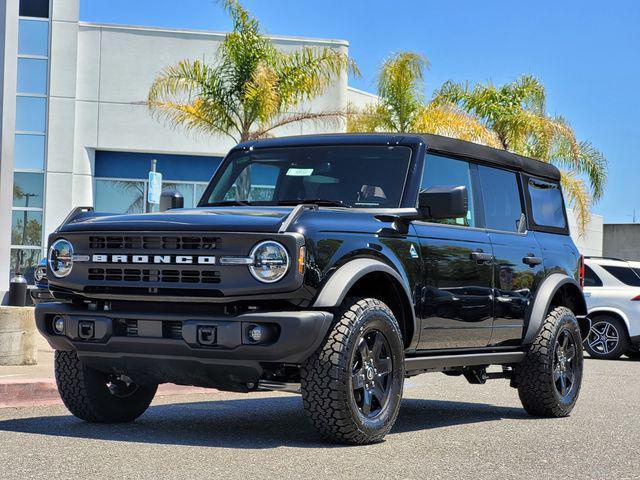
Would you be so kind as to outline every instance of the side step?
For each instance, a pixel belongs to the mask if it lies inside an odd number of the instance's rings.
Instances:
[[[456,368],[481,365],[503,365],[520,363],[524,357],[524,352],[517,351],[515,352],[500,352],[469,354],[417,357],[410,357],[405,359],[405,369],[407,373],[430,372],[436,372],[445,370],[451,368]]]

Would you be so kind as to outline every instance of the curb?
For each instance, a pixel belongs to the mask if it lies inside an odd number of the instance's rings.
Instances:
[[[62,404],[62,401],[58,393],[55,380],[48,378],[42,378],[40,379],[31,379],[28,381],[17,379],[13,380],[7,379],[0,381],[0,408],[10,408],[53,405]],[[156,396],[182,395],[195,394],[214,394],[220,392],[215,389],[169,384],[163,384],[159,386]]]

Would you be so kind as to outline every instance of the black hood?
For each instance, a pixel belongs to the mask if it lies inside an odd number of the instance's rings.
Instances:
[[[60,228],[59,232],[92,231],[200,231],[205,230],[239,232],[262,232],[275,233],[294,207],[211,207],[209,208],[179,209],[160,213],[134,214],[121,215],[88,213],[78,217]]]

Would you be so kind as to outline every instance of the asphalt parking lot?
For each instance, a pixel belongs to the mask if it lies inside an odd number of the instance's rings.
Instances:
[[[299,397],[285,394],[226,394],[165,397],[156,402],[140,420],[130,425],[91,425],[77,421],[62,406],[0,409],[0,475],[1,479],[126,478],[181,479],[226,478],[539,478],[543,477],[640,479],[640,460],[637,453],[640,437],[640,362],[627,360],[605,362],[586,359],[585,380],[579,404],[570,418],[557,420],[531,419],[521,408],[516,392],[500,379],[483,386],[468,385],[463,379],[433,373],[409,380],[397,425],[384,443],[363,447],[345,447],[322,444],[306,421]]]

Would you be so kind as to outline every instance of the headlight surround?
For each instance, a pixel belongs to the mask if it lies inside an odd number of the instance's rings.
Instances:
[[[48,255],[48,264],[51,271],[55,277],[60,278],[68,276],[71,272],[73,265],[73,258],[74,252],[73,245],[66,239],[62,238],[55,241],[50,247]]]
[[[249,266],[249,270],[254,277],[261,282],[266,283],[274,283],[282,279],[288,271],[290,266],[290,257],[285,247],[280,243],[273,241],[264,241],[257,244],[251,251],[250,256],[253,260],[253,264]]]

